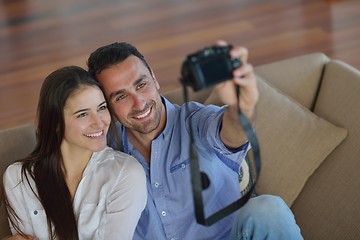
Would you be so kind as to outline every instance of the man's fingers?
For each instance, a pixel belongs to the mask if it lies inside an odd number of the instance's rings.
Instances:
[[[235,47],[230,51],[231,58],[232,57],[233,58],[239,58],[243,64],[246,64],[247,62],[249,52],[247,48],[239,46]]]

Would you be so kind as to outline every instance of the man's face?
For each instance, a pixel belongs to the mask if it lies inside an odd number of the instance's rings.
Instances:
[[[156,134],[161,130],[163,126],[159,126],[162,115],[163,108],[161,98],[158,90],[160,87],[155,77],[154,76],[140,59],[134,56],[130,56],[120,63],[102,71],[101,73],[97,75],[97,79],[102,83],[106,96],[108,97],[118,119],[124,126],[131,130],[144,134],[150,133],[157,129]]]

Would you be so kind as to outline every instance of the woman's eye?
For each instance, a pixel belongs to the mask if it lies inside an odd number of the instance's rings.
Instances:
[[[88,115],[87,114],[87,113],[84,112],[84,113],[77,114],[79,115],[76,117],[81,118],[82,118]]]
[[[100,111],[105,110],[107,109],[107,105],[103,105],[99,107],[99,109]]]

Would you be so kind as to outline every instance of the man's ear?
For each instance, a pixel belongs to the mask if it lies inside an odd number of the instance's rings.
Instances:
[[[154,72],[151,68],[151,75],[154,81],[155,85],[158,90],[160,89],[160,85],[157,80],[155,76]]]

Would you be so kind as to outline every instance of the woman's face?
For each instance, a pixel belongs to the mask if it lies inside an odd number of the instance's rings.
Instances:
[[[65,130],[64,137],[61,144],[62,149],[66,149],[69,151],[87,151],[96,152],[105,148],[107,144],[106,136],[111,119],[103,93],[97,86],[81,86],[80,88],[70,95],[66,101],[64,109],[64,114]]]

